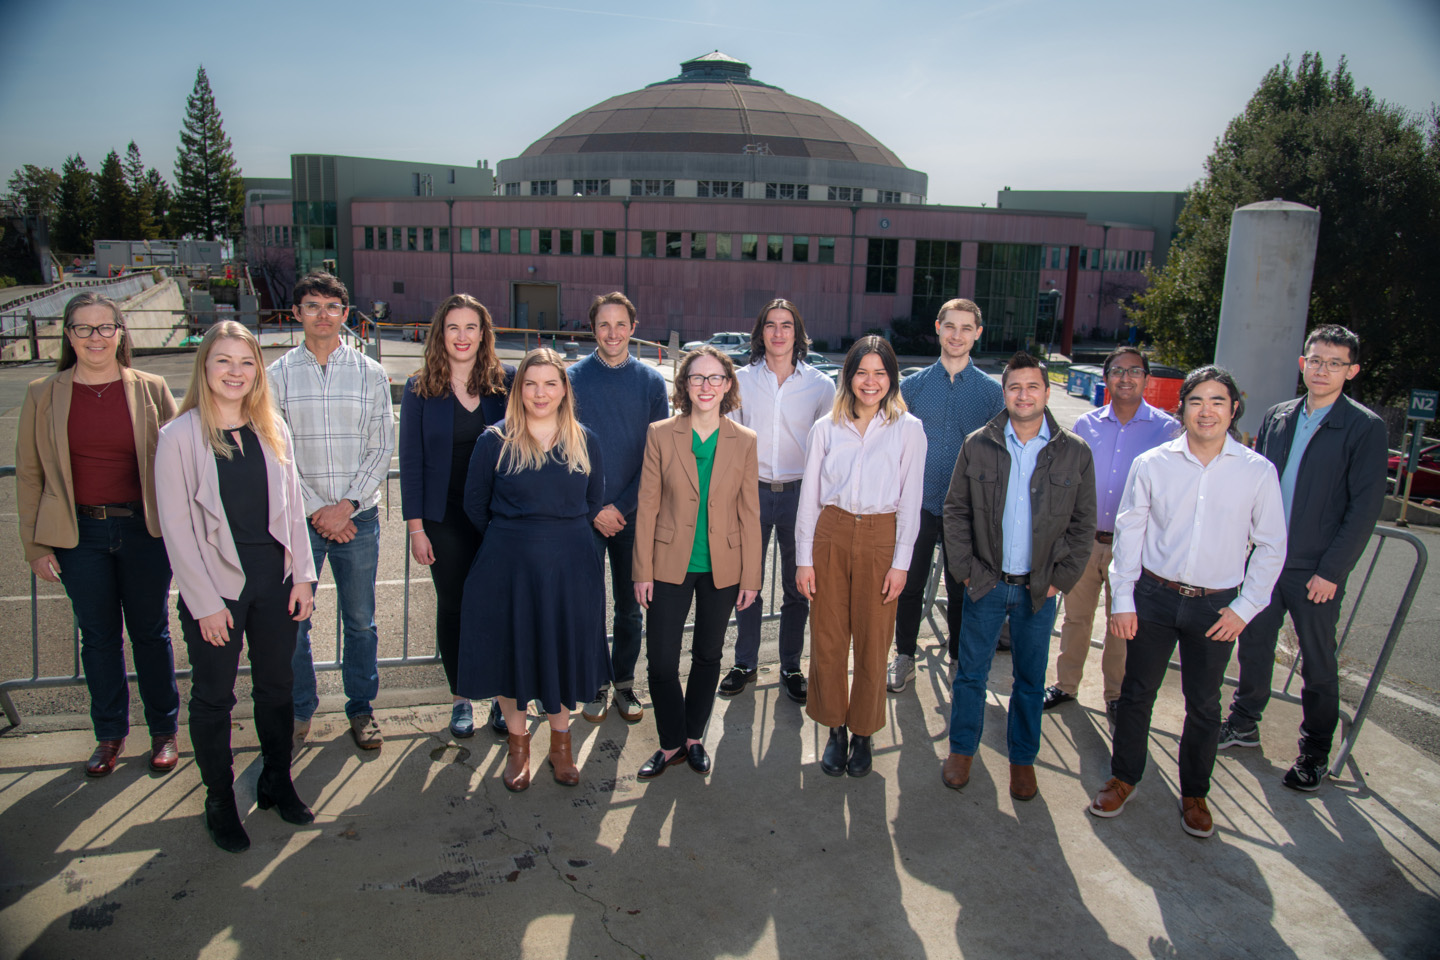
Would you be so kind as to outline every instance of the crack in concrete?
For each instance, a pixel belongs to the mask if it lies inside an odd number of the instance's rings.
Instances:
[[[602,928],[612,942],[642,960],[647,956],[616,936],[610,927],[608,918],[613,906],[579,888],[578,879],[572,881],[562,868],[552,857],[552,847],[548,844],[532,844],[509,832],[495,804],[490,797],[490,778],[482,777],[479,782],[490,821],[496,832],[529,850],[538,850],[544,857],[558,881],[578,896],[589,901],[599,908]],[[433,732],[420,726],[418,719],[412,712],[410,719],[414,728],[419,732],[447,747],[451,741],[447,738],[442,738]],[[451,762],[465,767],[479,774],[478,766],[469,759],[476,754],[471,752],[469,756],[458,758]]]

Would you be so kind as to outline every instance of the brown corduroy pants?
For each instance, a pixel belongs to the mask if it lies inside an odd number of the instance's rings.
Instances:
[[[855,515],[833,506],[824,507],[818,520],[813,544],[816,590],[810,611],[811,642],[807,714],[825,727],[847,726],[852,734],[868,736],[883,727],[885,720],[886,659],[894,636],[897,602],[882,603],[882,585],[893,559],[896,531],[895,514]],[[852,636],[854,641],[854,672],[850,677],[849,662]]]

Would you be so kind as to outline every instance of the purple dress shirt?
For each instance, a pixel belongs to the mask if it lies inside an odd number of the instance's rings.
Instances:
[[[1082,415],[1072,430],[1089,444],[1094,461],[1097,504],[1097,532],[1114,532],[1115,520],[1133,462],[1141,454],[1177,437],[1183,429],[1175,418],[1142,400],[1136,414],[1124,426],[1115,417],[1109,404]]]

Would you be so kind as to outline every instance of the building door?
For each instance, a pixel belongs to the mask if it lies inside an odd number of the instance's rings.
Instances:
[[[519,328],[542,330],[559,330],[559,284],[512,283],[512,325]]]

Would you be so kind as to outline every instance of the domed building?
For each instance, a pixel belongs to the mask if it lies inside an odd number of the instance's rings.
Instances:
[[[825,107],[753,78],[750,65],[718,51],[682,63],[680,75],[606,100],[569,118],[529,147],[520,157],[500,162],[497,175],[506,196],[592,195],[669,196],[714,199],[767,199],[897,203],[924,203],[927,175],[906,168],[897,155],[856,124]]]

